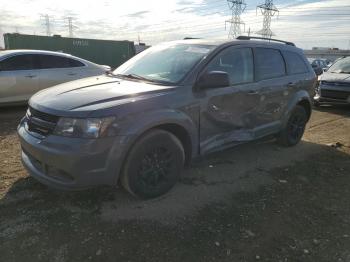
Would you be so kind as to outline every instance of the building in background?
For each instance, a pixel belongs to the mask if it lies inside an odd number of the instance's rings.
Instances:
[[[14,33],[8,33],[4,35],[5,49],[26,49],[43,50],[63,52],[91,61],[98,64],[107,65],[113,68],[117,67],[135,55],[135,49],[134,42],[130,41],[99,40],[95,39],[70,38],[62,37],[58,35],[50,36],[29,35]]]
[[[304,50],[304,52],[307,58],[315,58],[313,59],[319,58],[326,59],[332,61],[334,61],[339,58],[343,57],[350,56],[350,50],[342,50],[338,48],[317,47],[313,47],[312,50]]]

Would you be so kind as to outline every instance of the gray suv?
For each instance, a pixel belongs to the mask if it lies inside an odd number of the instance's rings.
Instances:
[[[283,146],[293,146],[299,142],[311,113],[311,98],[316,82],[315,73],[300,49],[287,42],[253,40],[249,37],[240,37],[236,40],[223,42],[200,40],[184,40],[157,45],[139,54],[112,72],[96,77],[87,78],[67,83],[41,91],[31,98],[26,116],[21,120],[18,129],[22,150],[22,161],[28,172],[40,182],[59,189],[82,189],[98,185],[116,185],[119,181],[130,193],[143,198],[151,198],[164,194],[174,186],[184,166],[196,157],[273,134]]]

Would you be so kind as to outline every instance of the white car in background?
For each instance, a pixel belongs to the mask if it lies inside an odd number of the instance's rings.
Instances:
[[[40,90],[66,82],[91,76],[101,75],[110,70],[110,66],[99,65],[77,57],[62,53],[57,52],[33,50],[8,50],[4,51],[0,51],[0,106],[26,103],[32,95]]]

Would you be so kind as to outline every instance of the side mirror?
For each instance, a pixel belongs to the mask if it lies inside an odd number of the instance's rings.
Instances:
[[[314,71],[317,76],[321,75],[322,73],[323,75],[323,69],[319,67],[315,68],[314,67]]]
[[[213,88],[226,87],[230,85],[230,81],[229,76],[226,72],[220,71],[209,71],[211,72],[207,72],[201,76],[200,77],[197,82],[196,85],[196,87],[200,89],[207,88]]]

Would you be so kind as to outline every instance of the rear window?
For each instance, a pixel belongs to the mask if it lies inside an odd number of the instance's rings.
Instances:
[[[82,67],[86,65],[81,62],[77,60],[73,59],[68,59],[70,60],[69,62],[71,67]]]
[[[39,55],[41,69],[60,68],[81,67],[85,65],[79,61],[72,59],[64,57],[51,55]]]
[[[285,58],[287,67],[287,70],[288,74],[298,74],[307,73],[308,71],[308,69],[305,63],[299,54],[292,52],[288,51],[284,51],[283,54]]]
[[[267,48],[256,48],[255,51],[255,58],[256,76],[257,80],[261,80],[275,78],[279,77],[284,76],[286,72],[284,59],[283,58],[279,50]]]
[[[17,55],[8,58],[2,61],[0,61],[0,70],[3,71],[9,71],[28,70],[33,70],[38,69],[38,66],[35,60],[35,56],[33,55]]]

